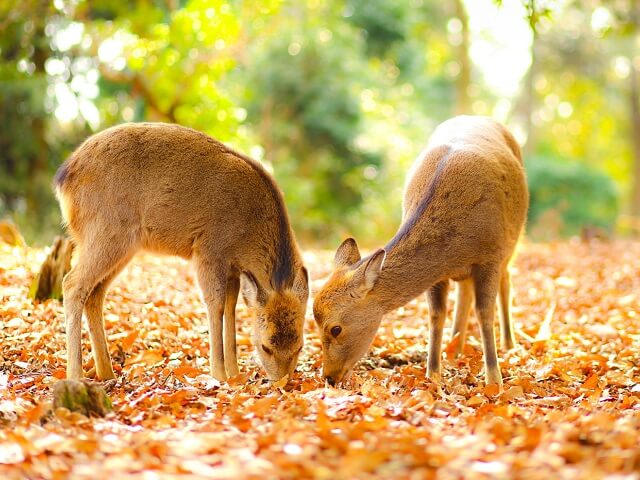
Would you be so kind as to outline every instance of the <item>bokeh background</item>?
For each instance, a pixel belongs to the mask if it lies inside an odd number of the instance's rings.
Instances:
[[[173,122],[199,129],[267,164],[284,191],[296,233],[304,246],[332,247],[347,234],[357,236],[362,244],[373,245],[392,235],[400,222],[402,185],[406,171],[438,123],[458,113],[490,115],[508,125],[523,146],[532,199],[528,232],[535,241],[571,235],[627,235],[637,233],[640,208],[640,3],[636,0],[264,0],[260,1],[224,0],[0,0],[0,215],[16,222],[30,244],[47,244],[60,229],[60,217],[50,184],[54,171],[76,145],[92,133],[117,123],[143,120]]]

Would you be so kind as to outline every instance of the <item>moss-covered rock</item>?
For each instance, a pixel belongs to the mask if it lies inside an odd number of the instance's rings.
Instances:
[[[53,392],[53,405],[54,409],[62,407],[72,411],[81,413],[87,416],[95,416],[104,417],[112,408],[111,402],[103,387],[99,385],[86,381],[61,380],[54,385]]]

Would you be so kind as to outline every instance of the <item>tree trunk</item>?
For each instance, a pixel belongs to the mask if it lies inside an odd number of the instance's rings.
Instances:
[[[456,81],[456,100],[455,113],[458,115],[471,113],[469,93],[468,93],[471,80],[471,63],[469,55],[470,42],[469,19],[464,5],[463,0],[455,0],[455,14],[461,23],[461,41],[457,49],[457,55],[460,66],[460,71]]]
[[[522,113],[524,122],[524,128],[527,135],[527,140],[523,147],[523,155],[526,159],[535,149],[536,140],[535,129],[532,119],[533,113],[535,106],[535,88],[534,84],[535,80],[537,55],[536,54],[537,33],[532,27],[532,41],[530,54],[531,56],[531,62],[530,67],[525,78],[525,89]]]
[[[32,129],[36,144],[36,153],[30,160],[28,175],[29,179],[26,191],[26,201],[27,211],[31,218],[37,219],[41,218],[43,207],[41,200],[42,179],[47,175],[47,166],[48,148],[46,140],[45,111],[43,104],[33,117]],[[42,0],[38,3],[38,10],[35,16],[35,29],[33,39],[34,54],[32,58],[35,66],[34,77],[46,86],[46,75],[45,64],[50,54],[49,41],[45,33],[46,22],[49,6],[48,1]]]

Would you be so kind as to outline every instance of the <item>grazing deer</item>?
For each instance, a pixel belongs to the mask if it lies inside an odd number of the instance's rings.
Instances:
[[[446,315],[446,302],[450,279],[460,282],[454,331],[464,338],[469,310],[473,299],[480,323],[487,383],[503,385],[497,359],[493,323],[496,298],[499,292],[502,317],[502,342],[507,347],[513,346],[513,333],[509,311],[510,280],[508,264],[524,226],[528,204],[528,193],[520,150],[513,136],[499,123],[485,117],[461,116],[445,122],[437,128],[426,149],[413,164],[405,184],[402,226],[385,247],[362,260],[355,240],[346,239],[335,254],[335,270],[314,300],[314,313],[322,338],[324,376],[331,385],[340,382],[370,347],[384,314],[401,306],[426,291],[430,313],[430,335],[427,369],[430,378],[439,382],[443,323]]]
[[[64,278],[63,287],[68,359],[67,379],[82,378],[81,323],[83,308],[88,322],[97,376],[102,380],[114,378],[102,318],[103,303],[107,287],[139,249],[193,259],[207,311],[209,324],[211,375],[221,380],[238,373],[235,331],[235,308],[242,278],[243,295],[249,305],[255,307],[257,317],[254,340],[262,365],[271,379],[280,379],[294,370],[303,342],[303,326],[308,294],[308,278],[290,224],[282,195],[273,179],[260,164],[232,150],[200,132],[179,126],[160,123],[141,123],[116,126],[93,136],[84,142],[58,170],[54,181],[63,216],[78,249],[77,262]]]

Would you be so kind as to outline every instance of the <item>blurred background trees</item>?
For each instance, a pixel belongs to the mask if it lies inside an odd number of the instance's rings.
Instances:
[[[399,221],[402,186],[406,171],[438,123],[458,113],[490,115],[510,126],[524,147],[531,191],[530,231],[536,238],[571,235],[595,226],[625,234],[640,212],[640,36],[638,3],[633,0],[443,0],[317,0],[248,2],[239,0],[19,0],[0,0],[0,217],[12,217],[30,242],[48,243],[61,226],[50,183],[54,171],[75,146],[93,132],[124,121],[167,121],[197,128],[264,162],[272,170],[284,191],[295,228],[304,245],[332,246],[346,234],[356,235],[371,245],[394,233]]]

